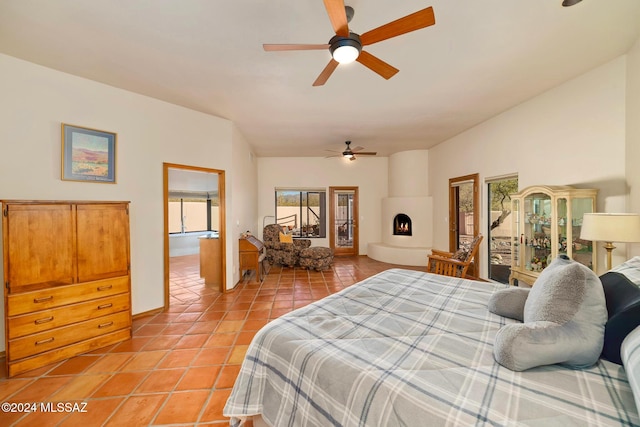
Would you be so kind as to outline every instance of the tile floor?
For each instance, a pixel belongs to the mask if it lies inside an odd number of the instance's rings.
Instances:
[[[222,415],[222,410],[235,380],[248,345],[256,332],[269,321],[297,308],[340,290],[374,274],[395,266],[375,261],[364,256],[336,258],[332,269],[322,272],[273,267],[262,283],[246,278],[233,291],[223,294],[205,287],[199,275],[198,256],[172,258],[171,273],[171,305],[168,311],[134,320],[131,340],[57,363],[8,379],[3,372],[0,377],[0,402],[27,403],[35,404],[35,411],[15,413],[0,411],[0,426],[118,426],[177,425],[184,426],[207,425],[228,425],[228,419]],[[56,411],[44,411],[50,403]],[[57,403],[68,404],[59,409]]]

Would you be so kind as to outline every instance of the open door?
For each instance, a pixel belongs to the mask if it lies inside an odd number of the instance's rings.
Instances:
[[[449,179],[449,252],[455,252],[461,247],[470,245],[474,238],[479,232],[480,207],[479,198],[479,174],[473,174]],[[479,271],[476,263],[479,258],[479,249],[474,264],[468,269],[468,274],[477,277]]]
[[[163,163],[164,234],[164,279],[165,309],[169,308],[171,299],[184,289],[173,290],[171,283],[171,266],[176,258],[185,258],[181,263],[181,269],[199,271],[201,277],[215,277],[215,291],[226,292],[226,267],[225,194],[225,172],[221,170],[175,164]],[[193,241],[196,241],[196,255],[179,256],[174,249],[178,247],[179,253],[187,246],[187,252],[191,252]],[[204,246],[199,241],[205,235],[209,238]],[[205,264],[200,254],[200,250],[205,247]],[[203,288],[207,279],[202,282]],[[210,272],[213,267],[215,274]],[[196,297],[200,292],[195,292]],[[172,240],[170,245],[170,235]]]
[[[330,247],[334,249],[334,254],[339,256],[358,255],[359,251],[358,226],[357,227],[358,209],[358,187],[329,187],[330,209]]]

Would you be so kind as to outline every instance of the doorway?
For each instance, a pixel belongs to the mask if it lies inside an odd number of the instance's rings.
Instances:
[[[509,283],[511,265],[512,227],[511,195],[518,192],[518,175],[505,176],[485,179],[487,187],[488,210],[487,217],[489,223],[487,228],[488,254],[488,278],[501,283]]]
[[[480,207],[479,198],[479,174],[472,174],[449,179],[449,252],[455,252],[460,248],[469,246],[474,238],[479,232]],[[475,261],[468,270],[468,274],[477,277],[479,272]],[[480,259],[479,250],[478,249],[475,259]]]
[[[163,163],[164,250],[164,308],[168,308],[172,300],[185,302],[200,298],[206,291],[218,293],[226,291],[225,226],[225,176],[222,170],[175,164]],[[207,238],[206,253],[214,253],[212,260],[202,260],[200,253],[201,242]],[[213,281],[208,279],[212,264],[217,270],[217,280]],[[219,250],[212,252],[212,242]],[[201,277],[205,271],[208,278]]]
[[[340,256],[358,255],[359,251],[359,242],[357,221],[358,215],[358,187],[329,187],[330,209],[330,213],[329,217],[330,223],[330,247],[334,249],[334,254]]]

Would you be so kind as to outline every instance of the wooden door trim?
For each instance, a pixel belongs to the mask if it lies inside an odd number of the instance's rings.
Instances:
[[[329,245],[334,251],[334,255],[338,256],[359,255],[359,204],[358,191],[359,187],[347,186],[333,186],[329,188],[329,197],[330,201],[329,206]],[[335,240],[336,240],[334,223],[335,225],[335,204],[334,200],[335,193],[342,191],[354,191],[353,221],[354,221],[353,249],[346,249],[336,248]]]
[[[163,197],[164,223],[163,222],[164,233],[164,308],[168,309],[170,305],[170,270],[169,265],[170,261],[169,252],[169,222],[168,217],[169,169],[178,169],[210,173],[214,173],[218,175],[219,217],[220,222],[219,233],[222,261],[221,265],[222,271],[222,277],[219,292],[227,292],[226,255],[226,207],[225,184],[225,171],[223,170],[178,164],[168,163],[163,163]]]
[[[467,181],[473,181],[473,199],[474,209],[473,230],[474,237],[478,235],[480,226],[479,185],[480,180],[478,173],[448,179],[449,181],[449,251],[454,253],[457,249],[456,240],[456,232],[458,225],[458,214],[455,201],[455,184]],[[476,253],[476,259],[479,259],[479,255]]]

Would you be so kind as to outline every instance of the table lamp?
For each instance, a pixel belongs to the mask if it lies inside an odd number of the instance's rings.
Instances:
[[[607,250],[607,270],[611,270],[612,258],[612,250],[615,249],[613,242],[640,242],[640,215],[636,214],[622,213],[584,213],[580,238],[586,240],[605,242],[604,248]]]

